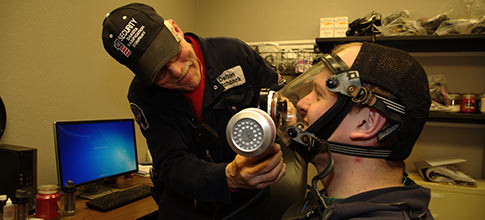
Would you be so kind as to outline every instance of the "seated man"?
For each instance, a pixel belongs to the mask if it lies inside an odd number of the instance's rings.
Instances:
[[[299,125],[288,128],[288,135],[295,141],[302,144],[297,150],[316,166],[319,174],[313,178],[312,187],[305,201],[289,208],[282,219],[433,219],[428,208],[431,191],[418,185],[406,175],[404,161],[409,155],[422,130],[429,111],[430,101],[427,78],[422,66],[411,56],[403,51],[370,43],[353,43],[336,47],[332,53],[323,55],[320,62],[300,77],[308,77],[306,81],[314,84],[309,92],[293,99],[301,119]],[[316,186],[320,179],[325,189],[318,191]]]

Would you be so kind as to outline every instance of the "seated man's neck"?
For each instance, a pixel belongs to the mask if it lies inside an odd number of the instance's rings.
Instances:
[[[324,180],[324,184],[329,197],[344,198],[367,191],[383,188],[392,187],[397,187],[401,186],[403,172],[401,168],[390,168],[383,159],[375,159],[350,156],[339,154],[333,154],[335,165],[334,171]]]

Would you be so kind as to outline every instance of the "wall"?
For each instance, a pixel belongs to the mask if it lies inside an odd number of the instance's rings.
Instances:
[[[0,25],[2,32],[0,36],[0,94],[7,108],[7,125],[1,143],[33,147],[38,149],[38,184],[57,183],[55,152],[53,133],[53,122],[59,120],[76,120],[118,118],[127,118],[132,117],[126,97],[128,87],[133,75],[128,69],[120,65],[106,53],[102,45],[101,36],[102,21],[106,13],[117,7],[132,2],[115,0],[57,1],[53,0],[31,1],[0,0]],[[151,5],[167,18],[175,18],[180,25],[193,29],[195,25],[196,0],[159,1],[151,0],[145,2]],[[144,160],[147,147],[144,138],[136,127],[139,160]]]
[[[421,0],[396,1],[374,0],[359,1],[351,0],[305,0],[301,1],[289,0],[256,0],[234,1],[212,0],[202,0],[200,6],[200,17],[197,31],[203,36],[234,36],[248,42],[261,41],[271,41],[313,39],[319,35],[319,23],[321,17],[325,17],[348,16],[350,21],[363,17],[375,10],[385,16],[389,15],[396,11],[403,9],[408,9],[411,13],[417,17],[431,17],[446,10],[448,6],[447,1],[439,0],[419,1]]]
[[[131,72],[117,63],[104,51],[101,41],[101,22],[106,13],[119,6],[131,2],[127,0],[81,1],[57,1],[51,0],[29,1],[0,0],[0,27],[3,32],[0,36],[0,95],[6,104],[7,112],[7,128],[0,142],[4,143],[39,148],[39,184],[55,183],[56,175],[55,153],[52,123],[58,120],[97,119],[131,117],[126,96],[129,83],[132,77]],[[229,1],[217,0],[180,0],[176,1],[160,0],[140,1],[151,5],[165,18],[174,18],[184,31],[196,32],[205,37],[216,36],[230,36],[239,38],[247,42],[259,41],[300,40],[314,39],[319,33],[319,17],[348,16],[350,21],[368,14],[374,10],[386,16],[395,11],[405,8],[417,17],[431,17],[445,10],[449,1],[436,0],[424,1],[413,0],[401,1],[370,0],[366,1],[336,0],[264,0]],[[480,78],[472,82],[473,86],[464,86],[466,90],[485,92],[479,82],[483,82],[483,54],[478,57],[449,56],[441,57],[425,57],[420,58],[428,72],[441,73],[450,70],[454,73],[452,87],[459,88],[464,84],[461,77],[462,68]],[[418,149],[433,149],[438,152],[441,146],[427,148],[426,144],[453,133],[453,129],[441,128],[425,128],[426,137],[419,141]],[[471,149],[473,161],[482,160],[475,155],[483,155],[483,129],[471,132],[473,141],[465,149]],[[143,161],[146,150],[146,144],[137,127],[137,141],[139,148],[139,158]],[[463,135],[454,139],[468,138],[466,130]],[[455,66],[455,57],[463,63]],[[434,155],[428,151],[425,155]],[[419,159],[420,155],[412,155]],[[466,153],[458,152],[460,156]]]

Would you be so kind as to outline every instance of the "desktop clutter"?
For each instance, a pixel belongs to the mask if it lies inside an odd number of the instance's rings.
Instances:
[[[72,181],[69,181],[63,189],[64,196],[62,197],[57,185],[42,185],[38,187],[37,193],[35,196],[35,214],[29,212],[29,198],[31,197],[30,192],[20,189],[16,190],[15,195],[12,199],[6,195],[0,195],[0,204],[3,216],[3,220],[32,220],[41,219],[45,220],[58,219],[63,215],[68,216],[75,214],[75,194],[76,190]],[[63,207],[63,210],[60,208]]]
[[[76,188],[81,186],[85,188],[79,188],[79,198],[83,194],[88,194],[85,189],[88,185],[104,182],[121,176],[126,177],[138,171],[137,148],[135,138],[134,118],[123,118],[121,119],[87,120],[75,121],[60,121],[54,122],[54,132],[59,185],[37,185],[37,149],[35,148],[0,143],[0,172],[2,176],[0,183],[0,216],[5,220],[45,219],[44,220],[58,219],[63,216],[76,214]],[[87,206],[96,210],[107,211],[151,195],[151,186],[144,184],[123,190],[119,188],[125,188],[131,185],[129,178],[124,178],[121,183],[115,181],[113,185],[119,189],[112,189],[106,194],[88,201]],[[0,96],[0,139],[6,126],[6,113],[4,104]],[[118,198],[115,203],[108,201],[115,196]],[[79,161],[79,155],[84,155],[83,159]]]
[[[37,219],[57,219],[62,215],[71,215],[75,213],[75,194],[76,190],[72,181],[68,181],[61,191],[57,185],[41,185],[37,187],[37,149],[29,147],[5,144],[0,144],[0,171],[4,178],[0,183],[0,215],[5,220],[16,219],[14,220]]]
[[[85,206],[100,211],[108,211],[141,199],[151,195],[151,186],[147,184],[135,185],[132,177],[139,171],[135,137],[134,118],[124,119],[86,120],[78,121],[58,121],[54,123],[57,171],[59,185],[37,185],[37,148],[0,144],[0,172],[2,176],[0,183],[0,198],[1,204],[0,213],[4,220],[14,219],[23,220],[33,216],[39,219],[49,220],[76,213],[75,201],[77,193],[80,198],[88,199]],[[147,164],[143,169],[150,169]],[[76,194],[76,188],[79,190]]]

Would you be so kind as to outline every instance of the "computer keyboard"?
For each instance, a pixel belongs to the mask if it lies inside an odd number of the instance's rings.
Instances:
[[[86,205],[90,208],[101,211],[105,212],[122,206],[132,202],[146,197],[151,195],[151,185],[142,184],[122,191],[119,191],[108,194],[94,199],[86,202]]]

